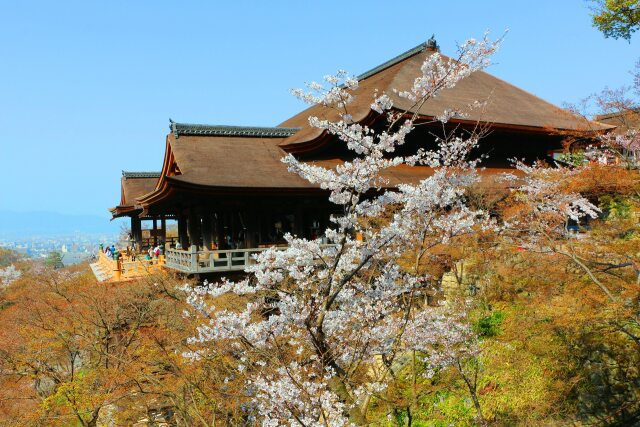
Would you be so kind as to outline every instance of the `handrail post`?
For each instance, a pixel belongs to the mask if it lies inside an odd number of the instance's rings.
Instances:
[[[119,258],[117,261],[116,259],[116,267],[115,271],[116,281],[120,281],[121,280],[122,270],[122,262]]]
[[[192,245],[190,246],[191,262],[191,270],[193,271],[197,271],[198,267],[197,251],[197,247],[196,245]]]

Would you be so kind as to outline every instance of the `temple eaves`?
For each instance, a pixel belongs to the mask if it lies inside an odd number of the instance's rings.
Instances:
[[[189,124],[181,123],[177,123],[170,119],[170,129],[176,138],[182,135],[224,136],[275,138],[282,138],[291,136],[297,132],[300,128],[264,127],[234,126],[222,125]]]

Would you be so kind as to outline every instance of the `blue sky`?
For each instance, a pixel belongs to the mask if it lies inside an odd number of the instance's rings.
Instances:
[[[606,39],[591,26],[587,0],[539,0],[535,2],[487,0],[393,2],[371,1],[222,1],[51,1],[3,0],[0,5],[0,145],[4,182],[0,189],[0,210],[43,210],[108,216],[106,209],[118,203],[121,170],[157,170],[161,168],[169,117],[179,122],[269,126],[278,124],[305,107],[290,96],[288,90],[342,68],[357,75],[426,40],[433,32],[445,55],[454,53],[456,44],[469,37],[480,37],[487,28],[497,37],[508,27],[509,33],[489,72],[556,104],[574,102],[606,86],[615,87],[630,83],[629,71],[640,56],[640,41],[637,35],[630,41]]]

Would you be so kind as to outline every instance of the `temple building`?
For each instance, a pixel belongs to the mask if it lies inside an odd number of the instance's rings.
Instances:
[[[309,238],[319,236],[328,223],[329,215],[337,210],[327,199],[327,193],[288,171],[281,158],[290,153],[300,160],[331,168],[355,156],[337,138],[307,124],[309,115],[331,120],[340,119],[334,110],[321,106],[312,106],[275,127],[250,127],[171,123],[166,139],[164,160],[160,173],[123,173],[121,203],[111,210],[114,217],[130,216],[133,238],[144,247],[139,231],[141,220],[161,221],[172,217],[178,222],[178,242],[166,246],[166,267],[188,273],[240,270],[250,262],[250,255],[266,247],[284,243],[283,235],[288,232]],[[417,114],[419,124],[399,150],[409,153],[420,147],[435,147],[435,136],[443,133],[442,124],[434,124],[432,119],[450,108],[464,113],[448,121],[445,131],[462,134],[470,132],[479,125],[489,130],[473,154],[483,157],[481,173],[489,186],[497,173],[511,169],[510,159],[516,158],[528,160],[547,159],[555,151],[561,150],[562,133],[584,130],[583,120],[531,94],[485,72],[477,72],[417,108],[412,107],[411,102],[398,96],[392,89],[405,90],[411,86],[426,58],[438,49],[434,41],[430,40],[358,76],[359,85],[349,111],[354,121],[381,130],[387,120],[370,108],[375,93],[387,93],[397,110]],[[434,172],[427,166],[401,166],[388,171],[387,176],[392,187],[402,182],[417,182]],[[482,108],[469,109],[475,101],[486,102]],[[604,130],[607,126],[591,123],[591,129]],[[159,231],[158,237],[166,241],[166,233]]]
[[[115,207],[109,209],[114,219],[121,217],[128,216],[137,218],[142,210],[136,207],[136,199],[154,190],[157,182],[160,176],[160,172],[129,172],[123,171],[121,181],[121,196],[120,203]]]
[[[173,217],[169,215],[160,215],[153,217],[145,215],[141,215],[142,210],[137,204],[137,199],[154,190],[160,176],[160,172],[131,172],[123,171],[121,181],[121,199],[119,204],[113,208],[109,209],[113,219],[124,217],[129,217],[131,221],[130,230],[130,235],[131,241],[136,243],[137,247],[141,248],[146,247],[167,241],[166,228],[166,220]],[[151,222],[152,226],[148,237],[143,239],[142,221],[145,220]]]
[[[597,122],[603,123],[616,126],[615,132],[623,133],[631,129],[640,130],[640,108],[628,108],[626,109],[606,114],[597,115],[595,118]]]

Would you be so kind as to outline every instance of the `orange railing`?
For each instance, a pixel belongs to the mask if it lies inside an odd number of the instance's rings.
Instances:
[[[160,272],[164,263],[164,256],[162,255],[157,258],[149,259],[138,258],[134,260],[126,257],[115,260],[104,253],[100,251],[98,261],[106,270],[112,272],[111,281],[119,281],[137,278]]]

